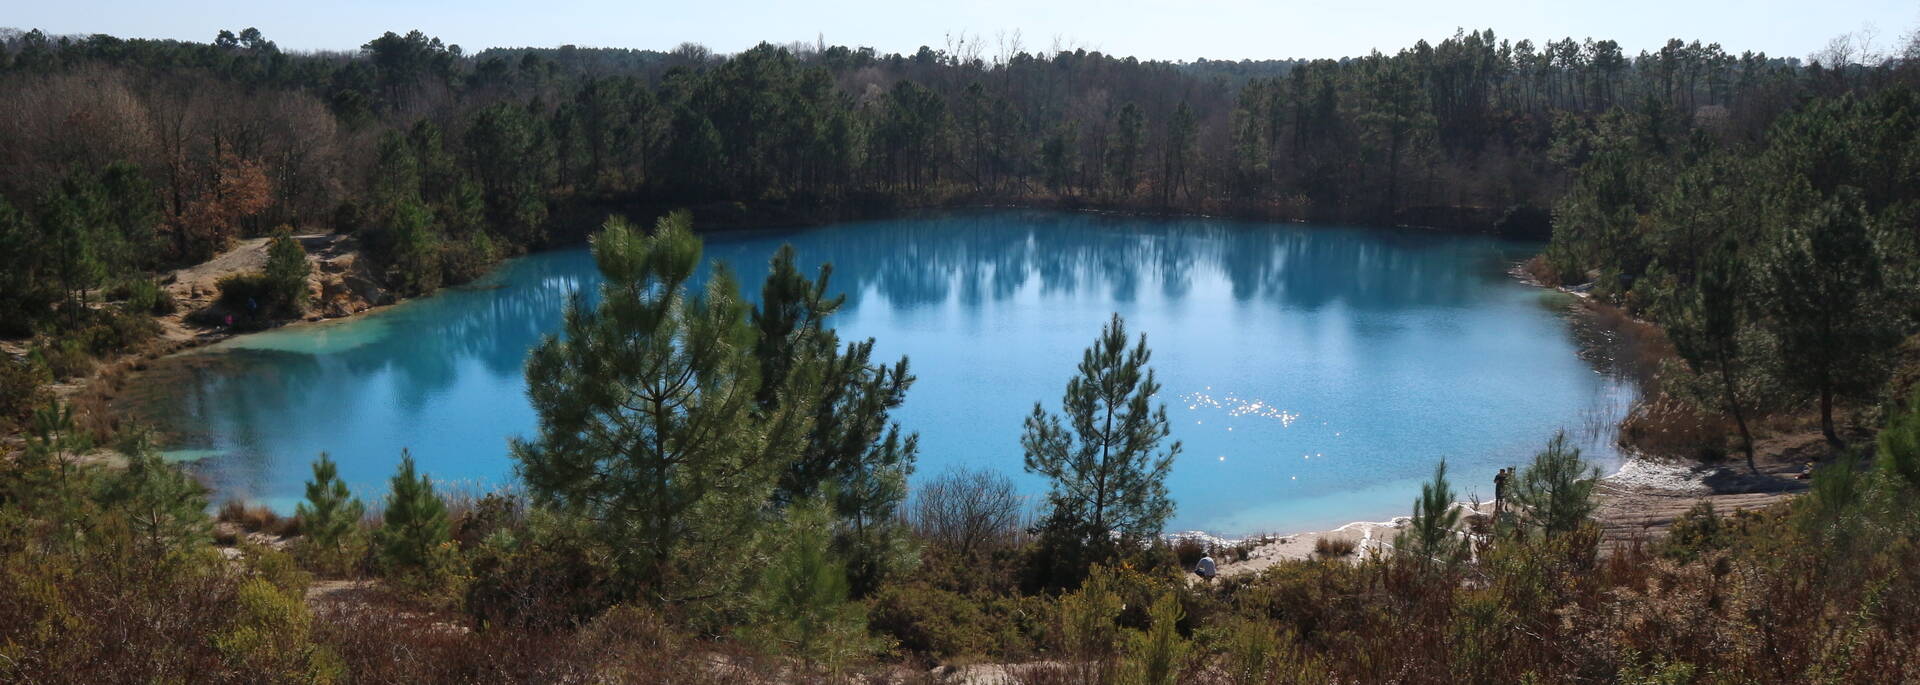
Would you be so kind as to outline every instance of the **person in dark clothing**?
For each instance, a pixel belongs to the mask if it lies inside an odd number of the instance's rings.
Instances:
[[[1512,468],[1501,468],[1494,480],[1495,488],[1495,508],[1494,515],[1496,519],[1504,512],[1504,501],[1509,483],[1512,477]]]

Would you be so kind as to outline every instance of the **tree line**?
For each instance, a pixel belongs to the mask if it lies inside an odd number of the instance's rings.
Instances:
[[[496,257],[588,232],[608,210],[699,205],[711,219],[805,220],[888,207],[971,201],[1022,201],[1286,218],[1459,226],[1507,222],[1515,230],[1544,231],[1544,213],[1564,187],[1568,133],[1613,110],[1635,111],[1680,131],[1705,130],[1719,144],[1757,141],[1777,117],[1808,97],[1874,90],[1911,80],[1910,60],[1888,58],[1866,65],[1842,50],[1815,64],[1679,41],[1630,57],[1611,41],[1514,41],[1476,30],[1384,55],[1244,64],[1147,62],[1082,50],[1031,53],[1014,45],[988,60],[975,45],[888,55],[842,46],[761,46],[727,57],[690,45],[666,52],[574,48],[491,50],[472,55],[421,32],[382,35],[349,52],[289,53],[251,28],[203,43],[10,32],[0,46],[0,80],[13,96],[0,152],[0,195],[11,208],[13,241],[40,247],[0,270],[22,282],[54,281],[70,294],[106,285],[73,246],[86,243],[111,275],[201,261],[236,236],[266,235],[280,225],[367,231],[369,246],[405,292],[466,279]],[[80,220],[95,236],[76,240],[57,208],[86,193],[91,178],[105,185],[115,219]],[[10,288],[5,307],[28,318],[59,303],[54,293]]]

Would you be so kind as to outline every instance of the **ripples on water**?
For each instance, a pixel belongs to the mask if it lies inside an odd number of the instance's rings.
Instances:
[[[909,355],[919,380],[897,418],[923,438],[919,475],[958,465],[988,466],[1012,473],[1031,495],[1045,484],[1020,472],[1019,427],[1036,400],[1055,411],[1067,377],[1111,311],[1148,337],[1176,437],[1186,445],[1168,485],[1179,507],[1172,527],[1231,533],[1296,530],[1403,514],[1436,460],[1447,456],[1460,493],[1489,496],[1494,470],[1521,463],[1558,428],[1572,429],[1602,466],[1617,462],[1609,429],[1624,412],[1632,383],[1607,365],[1582,361],[1576,329],[1563,320],[1565,301],[1511,280],[1506,268],[1539,247],[1478,237],[1189,219],[1172,220],[998,210],[804,229],[710,234],[706,257],[728,262],[754,296],[772,250],[791,241],[805,264],[833,262],[832,287],[848,296],[834,323],[845,339],[876,338],[879,358]],[[136,385],[126,402],[173,432],[180,456],[205,457],[199,469],[226,496],[246,496],[291,510],[314,454],[327,450],[362,497],[378,499],[403,446],[436,478],[482,486],[512,481],[506,437],[534,433],[520,370],[527,350],[559,325],[562,308],[579,291],[590,301],[598,278],[583,248],[518,259],[478,284],[349,321],[278,329],[162,361]]]

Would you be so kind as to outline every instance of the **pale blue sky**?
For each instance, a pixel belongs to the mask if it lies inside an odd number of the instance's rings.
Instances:
[[[535,3],[500,0],[379,0],[307,1],[13,0],[0,25],[56,33],[107,33],[121,36],[210,40],[220,28],[257,27],[285,49],[351,49],[384,31],[418,28],[472,51],[491,46],[598,46],[667,49],[683,41],[700,42],[719,52],[737,52],[763,40],[781,43],[823,36],[827,43],[872,46],[883,52],[909,52],[921,45],[944,47],[952,33],[983,36],[986,57],[997,51],[997,36],[1018,30],[1028,51],[1046,50],[1058,45],[1169,60],[1349,56],[1442,39],[1459,27],[1492,28],[1503,38],[1612,37],[1630,53],[1658,48],[1669,36],[1718,42],[1731,51],[1753,50],[1800,58],[1823,48],[1832,37],[1871,26],[1877,30],[1876,48],[1893,49],[1920,21],[1920,3],[1915,0],[1744,1],[1604,0],[1593,2],[1537,2],[1516,0],[1410,1],[1155,0],[956,0],[922,3],[857,0],[776,1],[683,0],[674,2],[619,0],[553,0]]]

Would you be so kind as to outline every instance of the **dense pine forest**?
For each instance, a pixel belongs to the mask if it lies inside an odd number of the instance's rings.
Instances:
[[[384,34],[349,52],[291,53],[251,28],[203,43],[0,32],[0,386],[0,657],[0,681],[909,682],[1001,677],[1003,682],[1909,682],[1920,678],[1920,395],[1920,36],[1885,54],[1844,37],[1805,61],[1680,40],[1631,56],[1610,40],[1518,40],[1483,31],[1344,60],[1177,63],[963,40],[905,55],[821,44],[762,45],[738,54],[581,48],[465,50],[419,32]],[[781,250],[768,271],[693,282],[704,228],[815,223],[922,207],[1017,205],[1481,231],[1542,241],[1542,253],[1517,271],[1578,293],[1637,340],[1643,395],[1620,434],[1639,453],[1762,469],[1768,437],[1817,430],[1822,446],[1807,495],[1751,512],[1688,511],[1659,536],[1601,542],[1595,473],[1559,438],[1515,476],[1512,510],[1463,512],[1442,462],[1390,551],[1356,559],[1332,544],[1311,559],[1200,583],[1185,573],[1203,553],[1230,563],[1256,547],[1164,540],[1172,444],[1148,348],[1116,315],[1064,379],[1061,415],[1036,407],[1021,438],[1027,469],[1054,484],[1040,507],[1023,506],[1008,478],[986,471],[912,475],[917,439],[890,418],[914,384],[907,360],[874,360],[872,342],[839,339],[828,277]],[[110,385],[96,365],[152,349],[176,303],[159,279],[251,239],[268,239],[264,267],[221,280],[215,301],[184,316],[200,330],[243,331],[305,316],[313,304],[304,235],[345,235],[382,287],[403,298],[474,279],[504,257],[588,240],[605,283],[599,305],[577,303],[525,368],[541,430],[510,445],[525,491],[448,494],[404,457],[387,493],[351,493],[323,454],[295,515],[234,502],[211,517],[203,488],[157,454],[152,435],[74,388]],[[311,600],[350,580],[349,600]]]

